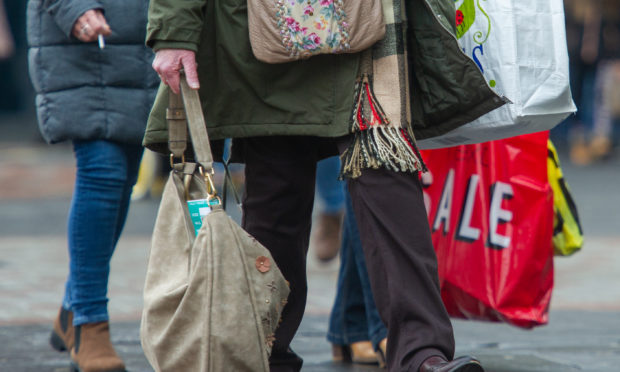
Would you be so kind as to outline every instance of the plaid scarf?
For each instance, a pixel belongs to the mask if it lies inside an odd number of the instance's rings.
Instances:
[[[411,116],[409,82],[406,48],[407,26],[405,7],[405,0],[383,0],[383,10],[386,23],[386,34],[384,39],[362,54],[362,62],[355,90],[355,99],[351,122],[351,130],[355,138],[350,146],[341,156],[342,163],[341,176],[354,178],[360,176],[363,169],[371,168],[376,169],[382,167],[395,171],[410,172],[426,170],[416,146],[411,125]]]

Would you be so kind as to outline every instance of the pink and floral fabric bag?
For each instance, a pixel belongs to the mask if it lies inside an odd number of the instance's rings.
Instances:
[[[249,26],[250,40],[254,54],[258,60],[269,63],[281,63],[304,59],[320,54],[354,53],[366,49],[385,36],[385,25],[381,0],[248,0]]]

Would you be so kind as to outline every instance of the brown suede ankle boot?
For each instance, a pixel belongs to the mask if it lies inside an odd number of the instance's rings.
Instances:
[[[74,372],[126,372],[124,364],[114,349],[110,339],[109,322],[99,322],[83,324],[75,327],[75,346],[71,351],[72,367]]]
[[[375,364],[378,362],[378,358],[377,354],[374,350],[371,341],[358,341],[360,342],[355,342],[348,345],[340,345],[332,344],[332,357],[334,362],[354,363],[363,364]]]
[[[335,258],[338,254],[341,242],[341,233],[342,229],[343,213],[331,214],[322,213],[315,219],[312,234],[312,239],[316,257],[323,262],[328,262]]]
[[[50,336],[50,343],[53,348],[58,351],[67,351],[74,347],[74,337],[73,316],[72,312],[61,307],[57,316],[53,324],[53,329]]]

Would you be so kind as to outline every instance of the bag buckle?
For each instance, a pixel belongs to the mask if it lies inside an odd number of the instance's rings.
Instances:
[[[172,152],[170,155],[170,164],[171,168],[174,168],[175,160],[175,156]],[[184,154],[179,157],[177,157],[177,159],[181,158],[181,163],[185,163],[185,156]]]

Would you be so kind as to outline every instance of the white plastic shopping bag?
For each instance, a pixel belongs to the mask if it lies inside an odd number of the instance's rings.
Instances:
[[[428,149],[483,142],[551,129],[576,110],[570,91],[563,0],[455,0],[456,11],[457,37],[465,53],[476,62],[490,86],[501,96],[507,97],[511,102],[467,124],[440,136],[417,141],[420,148]]]

